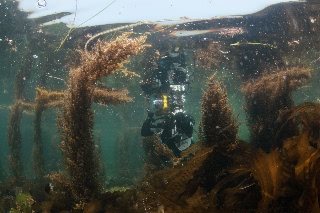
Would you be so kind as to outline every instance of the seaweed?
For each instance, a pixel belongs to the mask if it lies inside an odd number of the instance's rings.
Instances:
[[[207,146],[213,146],[213,145],[225,142],[234,142],[237,136],[238,126],[232,112],[232,110],[228,103],[228,99],[227,95],[226,90],[222,83],[215,79],[216,72],[209,79],[207,84],[208,90],[203,94],[202,103],[202,114],[200,126],[200,131],[201,133],[200,138],[202,138],[202,142]]]
[[[214,79],[215,75],[214,73],[208,82],[208,92],[204,93],[202,104],[202,119],[200,128],[203,133],[201,134],[202,141],[193,145],[181,155],[184,157],[188,156],[191,160],[177,162],[172,165],[167,165],[163,162],[170,160],[175,162],[164,150],[157,148],[162,145],[154,139],[152,144],[150,140],[142,143],[145,146],[147,157],[150,156],[149,160],[156,168],[144,178],[137,196],[139,200],[143,199],[143,203],[137,208],[144,208],[155,211],[160,208],[164,208],[166,212],[205,212],[215,209],[211,204],[212,200],[208,199],[207,195],[221,179],[225,178],[225,172],[236,160],[234,156],[240,148],[241,143],[236,140],[237,134],[237,124],[227,101],[227,95],[222,83]],[[222,128],[215,128],[218,126]]]
[[[21,179],[24,177],[24,173],[22,161],[21,157],[22,139],[20,129],[20,125],[22,117],[22,113],[25,109],[29,107],[25,100],[25,89],[26,81],[30,76],[31,72],[32,62],[31,50],[28,50],[25,54],[25,59],[23,62],[22,68],[18,71],[15,77],[14,92],[14,104],[10,108],[10,113],[8,122],[7,135],[7,142],[11,153],[8,159],[10,165],[14,176],[17,179]]]
[[[288,120],[293,119],[295,124],[299,127],[300,135],[285,140],[283,147],[288,154],[290,161],[294,167],[296,180],[299,185],[302,192],[301,196],[299,198],[299,209],[304,211],[315,212],[319,211],[320,207],[319,198],[319,178],[318,180],[319,172],[320,154],[319,150],[320,130],[320,107],[319,103],[305,103],[294,108]]]
[[[269,212],[269,208],[274,208],[273,206],[275,201],[279,200],[280,197],[284,197],[289,195],[289,194],[293,195],[292,191],[289,186],[290,186],[289,182],[294,176],[294,169],[292,165],[287,161],[286,156],[284,150],[274,149],[271,153],[267,154],[261,150],[258,150],[256,153],[250,168],[252,175],[257,181],[261,191],[261,199],[259,203],[259,208],[258,208],[260,212]]]
[[[284,131],[284,127],[287,123],[291,122],[293,129],[298,129],[298,134],[285,139],[281,147],[274,148],[268,153],[260,149],[256,149],[249,144],[245,146],[238,146],[237,152],[233,153],[233,161],[229,167],[225,167],[224,171],[225,175],[218,181],[209,194],[214,200],[213,208],[220,209],[227,209],[236,212],[298,212],[315,212],[319,211],[319,163],[320,157],[319,153],[320,125],[319,121],[320,115],[319,104],[313,103],[304,103],[296,107],[291,108],[287,114],[286,119],[278,130]],[[252,204],[259,203],[258,207]]]
[[[311,77],[311,73],[310,68],[298,67],[292,67],[272,73],[264,73],[261,77],[254,81],[248,81],[241,89],[245,96],[246,104],[245,108],[247,115],[247,123],[249,127],[251,135],[250,142],[258,148],[262,148],[264,151],[269,152],[276,147],[280,147],[284,137],[291,137],[294,133],[279,138],[276,141],[272,139],[281,124],[278,119],[280,111],[291,109],[294,105],[292,98],[292,92],[305,84],[307,80]]]
[[[195,55],[196,61],[198,66],[204,69],[212,70],[213,69],[219,67],[221,63],[223,58],[223,54],[220,48],[222,48],[222,45],[217,42],[211,41],[205,41],[207,42],[203,42],[199,43],[202,45],[195,51]]]
[[[145,155],[145,170],[147,174],[151,174],[155,171],[160,170],[164,168],[169,164],[171,164],[174,158],[174,155],[172,151],[167,146],[162,143],[161,142],[160,137],[156,135],[152,136],[142,137],[142,145]]]
[[[43,179],[44,175],[45,166],[43,153],[42,130],[41,125],[42,115],[45,110],[52,108],[62,107],[64,103],[64,99],[67,91],[59,91],[47,90],[36,86],[36,92],[35,103],[33,104],[34,118],[34,136],[33,159],[33,167],[35,174],[35,178],[39,180]],[[93,102],[104,105],[115,105],[132,101],[132,99],[128,95],[128,90],[115,90],[93,87]]]
[[[20,126],[22,115],[22,111],[23,111],[22,107],[20,103],[15,103],[12,107],[11,105],[11,110],[9,119],[8,123],[7,136],[8,144],[10,149],[10,153],[11,153],[8,159],[10,165],[14,176],[17,180],[23,178],[24,174],[21,158],[22,138],[20,130]]]
[[[45,90],[38,87],[36,89],[35,105],[34,108],[35,113],[34,118],[34,136],[33,159],[33,168],[35,173],[35,177],[37,180],[41,180],[44,178],[45,172],[44,174],[45,168],[43,148],[42,133],[41,123],[43,111],[49,108],[61,107],[63,105],[63,101],[64,93],[62,92]]]
[[[94,89],[92,84],[103,77],[114,74],[116,70],[122,67],[128,56],[136,54],[140,52],[144,49],[145,36],[134,38],[129,38],[129,34],[126,33],[109,43],[100,41],[96,44],[90,52],[80,51],[81,59],[81,63],[79,67],[71,70],[69,76],[68,89],[66,92],[63,108],[63,112],[59,122],[62,136],[61,148],[64,156],[66,169],[70,177],[70,185],[72,193],[77,203],[81,203],[86,202],[98,195],[100,191],[100,186],[97,173],[97,163],[94,157],[94,142],[92,130],[94,125],[93,120],[94,114],[91,108],[94,99],[93,94]]]
[[[164,208],[166,212],[195,212],[200,206],[198,202],[202,203],[201,201],[196,199],[193,195],[198,196],[195,192],[188,194],[189,188],[196,188],[200,187],[197,181],[191,184],[193,181],[195,172],[199,169],[212,151],[212,147],[203,147],[203,149],[198,151],[196,155],[191,160],[173,167],[166,167],[146,176],[138,187],[137,194],[137,212],[141,212],[144,208],[150,211],[156,211],[160,208]],[[192,203],[188,203],[189,200]]]

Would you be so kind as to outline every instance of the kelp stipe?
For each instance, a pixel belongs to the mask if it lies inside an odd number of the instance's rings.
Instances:
[[[42,116],[43,113],[46,109],[51,108],[61,107],[63,104],[64,92],[55,91],[51,91],[47,90],[37,87],[36,90],[35,104],[34,109],[35,113],[34,118],[34,136],[33,159],[33,167],[36,179],[41,181],[44,177],[45,173],[45,166],[43,149],[42,130],[41,126]]]
[[[7,141],[10,151],[10,155],[8,159],[10,165],[15,179],[20,180],[24,178],[24,172],[23,165],[21,157],[22,147],[22,138],[20,130],[20,126],[22,117],[23,110],[33,110],[33,105],[29,103],[25,102],[25,91],[26,79],[30,78],[32,66],[32,62],[31,47],[25,54],[25,60],[22,67],[17,73],[15,77],[14,98],[14,102],[10,109],[10,113],[8,122],[7,135]]]
[[[129,38],[129,34],[126,33],[109,43],[99,41],[87,55],[84,51],[80,51],[81,57],[81,65],[77,68],[71,70],[69,76],[68,89],[65,97],[62,116],[59,121],[62,137],[62,142],[61,146],[65,161],[66,169],[69,173],[71,190],[74,197],[77,202],[85,202],[96,196],[100,190],[97,172],[97,164],[94,157],[94,147],[93,132],[94,121],[93,123],[94,114],[91,108],[94,98],[94,83],[103,77],[114,74],[117,69],[121,68],[123,64],[129,56],[137,54],[143,50],[146,37],[142,36],[137,38]]]
[[[213,146],[220,143],[227,142],[234,142],[237,136],[238,126],[237,122],[232,113],[232,110],[228,102],[228,99],[225,87],[221,82],[215,79],[216,72],[209,79],[207,83],[208,89],[203,95],[202,102],[202,112],[201,123],[200,125],[202,142],[207,146]]]
[[[292,96],[293,91],[304,85],[311,76],[311,69],[307,67],[294,67],[271,73],[267,72],[254,81],[249,81],[241,88],[245,96],[246,104],[245,108],[247,115],[247,122],[251,135],[250,142],[254,144],[257,148],[261,148],[268,153],[273,148],[281,143],[281,141],[273,141],[273,136],[278,128],[279,122],[277,122],[280,110],[287,110],[294,106]]]

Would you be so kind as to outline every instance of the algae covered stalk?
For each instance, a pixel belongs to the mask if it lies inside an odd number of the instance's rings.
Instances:
[[[16,75],[15,79],[14,98],[15,103],[11,107],[8,123],[7,134],[7,140],[10,151],[9,161],[13,174],[16,179],[22,179],[24,175],[23,166],[21,156],[22,142],[22,138],[20,130],[20,125],[22,117],[22,113],[25,109],[25,105],[21,102],[24,98],[25,94],[25,89],[26,79],[28,79],[31,73],[32,62],[31,57],[31,52],[27,51],[25,54],[26,59],[24,61],[22,69],[20,69]]]
[[[68,86],[66,93],[63,109],[63,114],[60,120],[62,139],[62,151],[65,158],[66,168],[70,176],[70,181],[72,193],[77,202],[85,202],[89,200],[99,193],[99,187],[97,163],[94,156],[94,141],[93,137],[94,115],[93,111],[91,107],[94,100],[94,82],[105,76],[112,75],[118,69],[122,67],[124,63],[130,55],[137,54],[143,50],[146,37],[142,36],[137,38],[129,38],[129,34],[126,33],[109,43],[105,42],[98,42],[88,54],[84,51],[80,51],[81,57],[81,63],[79,67],[70,71]]]
[[[200,135],[201,139],[206,146],[212,146],[219,143],[226,141],[231,142],[235,141],[237,135],[238,125],[232,113],[232,109],[229,105],[228,100],[226,89],[222,83],[215,79],[215,72],[209,79],[207,84],[209,89],[204,94],[202,100],[202,115],[200,127],[200,131],[202,135]]]
[[[7,131],[7,135],[8,143],[10,150],[11,153],[9,157],[9,163],[11,167],[13,174],[15,178],[19,179],[23,177],[23,166],[21,160],[21,155],[22,139],[20,131],[20,124],[22,116],[22,111],[21,106],[18,102],[11,107],[11,111],[9,119],[9,123]]]
[[[247,113],[247,121],[251,134],[251,141],[255,146],[263,149],[264,151],[269,152],[272,147],[281,146],[281,141],[274,141],[273,136],[278,128],[276,125],[280,122],[277,122],[280,110],[287,110],[294,106],[292,95],[293,91],[304,85],[311,76],[311,69],[307,67],[289,67],[286,69],[271,73],[266,73],[259,78],[255,82],[248,81],[241,90],[245,95],[246,104],[245,109]]]
[[[33,159],[33,166],[35,174],[36,179],[39,180],[43,179],[44,176],[45,166],[43,148],[42,132],[41,123],[43,111],[49,108],[51,108],[58,107],[63,105],[63,102],[64,92],[50,91],[42,89],[38,87],[36,89],[35,105],[34,108],[35,113],[34,118],[34,136]]]

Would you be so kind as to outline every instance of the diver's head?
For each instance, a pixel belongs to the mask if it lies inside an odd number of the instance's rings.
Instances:
[[[169,51],[169,56],[173,58],[179,56],[180,52],[180,48],[178,47],[174,47],[170,50],[172,51]]]

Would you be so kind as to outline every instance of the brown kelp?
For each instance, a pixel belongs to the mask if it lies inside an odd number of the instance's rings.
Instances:
[[[220,48],[222,48],[222,44],[221,46],[218,42],[212,41],[211,40],[209,41],[199,43],[202,45],[195,51],[195,58],[198,66],[204,69],[212,70],[213,69],[218,68],[221,63],[223,58],[223,54]]]
[[[200,198],[196,203],[196,197],[192,196],[198,196],[198,194],[186,194],[186,191],[188,191],[189,187],[195,187],[191,182],[194,178],[194,174],[201,166],[212,150],[212,147],[209,147],[202,150],[198,151],[196,155],[190,160],[181,165],[177,166],[173,168],[167,167],[165,169],[157,171],[146,179],[139,187],[139,193],[137,194],[138,202],[138,212],[141,212],[145,207],[151,211],[155,211],[162,206],[166,212],[197,212],[197,208],[205,208],[205,206],[198,205],[201,203]],[[198,184],[198,181],[193,184]]]
[[[283,197],[290,196],[295,196],[294,192],[290,185],[293,180],[294,174],[294,170],[288,161],[286,154],[284,150],[275,149],[268,154],[261,150],[257,150],[251,164],[250,169],[252,177],[256,180],[258,185],[260,189],[261,197],[258,208],[260,212],[270,212],[273,208],[272,212],[278,208],[279,202]]]
[[[23,177],[23,167],[21,159],[22,138],[21,135],[20,130],[20,126],[22,115],[22,111],[23,111],[22,107],[20,103],[15,103],[11,108],[10,117],[9,117],[7,133],[7,139],[10,150],[9,163],[11,167],[13,174],[15,178],[19,179]]]
[[[167,146],[162,143],[160,137],[156,135],[152,135],[154,136],[150,136],[142,137],[142,145],[145,155],[145,169],[147,173],[148,174],[154,171],[156,171],[164,168],[169,163],[174,159],[174,155],[172,151]]]
[[[281,147],[273,149],[268,155],[261,150],[256,152],[250,168],[252,175],[257,182],[260,189],[261,197],[258,208],[258,212],[317,212],[320,210],[319,199],[319,179],[318,181],[320,156],[319,154],[320,126],[319,120],[320,116],[319,104],[313,103],[304,103],[296,107],[291,108],[288,118],[285,122],[291,121],[294,128],[298,128],[298,135],[286,139]],[[290,129],[283,129],[284,124],[278,131],[290,131]]]
[[[215,78],[216,72],[208,79],[207,86],[207,91],[203,94],[202,103],[202,113],[200,126],[201,134],[200,133],[201,142],[206,146],[213,147],[213,150],[194,175],[193,182],[198,182],[197,184],[202,187],[209,193],[215,185],[219,182],[223,174],[224,170],[233,164],[234,160],[233,154],[237,151],[239,142],[237,141],[238,123],[233,115],[232,110],[229,104],[226,89],[222,82],[216,79]],[[191,194],[195,193],[196,188],[191,189],[191,186],[188,193]]]
[[[99,185],[97,171],[97,164],[94,157],[93,120],[94,114],[91,108],[94,99],[93,94],[95,82],[103,77],[114,74],[117,69],[121,68],[129,56],[141,52],[144,48],[145,36],[134,38],[130,38],[128,33],[118,37],[113,41],[109,43],[100,41],[96,44],[90,52],[80,51],[81,57],[81,62],[80,66],[70,71],[68,86],[64,102],[63,111],[60,121],[60,125],[62,136],[62,142],[61,146],[65,161],[67,170],[69,174],[72,193],[77,202],[85,202],[96,196],[99,192]]]
[[[96,103],[104,105],[115,105],[130,102],[134,101],[133,100],[132,98],[128,96],[129,91],[125,89],[121,90],[119,90],[100,88],[94,87],[93,94],[93,101]]]
[[[319,103],[304,103],[296,107],[292,107],[288,112],[283,125],[278,127],[278,132],[291,130],[287,128],[286,124],[291,122],[290,128],[298,129],[298,134],[284,140],[278,148],[274,147],[267,153],[260,149],[256,151],[253,147],[249,147],[242,151],[248,150],[250,154],[246,158],[251,160],[244,161],[238,158],[245,152],[238,152],[233,155],[233,166],[225,169],[225,172],[229,174],[221,179],[210,193],[215,199],[215,206],[222,209],[230,209],[234,212],[250,211],[267,212],[318,212],[320,208],[319,201],[320,192],[319,171],[320,154],[319,149],[320,133],[320,111]],[[243,198],[251,194],[249,206],[248,200]],[[242,175],[235,175],[241,171],[243,171]],[[257,202],[258,206],[251,205]]]
[[[271,147],[276,145],[281,142],[272,141],[274,135],[278,125],[281,125],[277,121],[280,110],[287,110],[293,107],[292,92],[301,86],[305,84],[307,80],[311,77],[311,73],[310,68],[300,67],[292,67],[272,73],[264,73],[261,77],[254,81],[249,81],[243,86],[242,90],[245,95],[246,104],[245,108],[247,115],[247,122],[251,135],[250,141],[257,147],[262,148],[264,151],[269,152]]]
[[[164,154],[165,152],[158,148],[159,142],[156,147],[153,142],[157,140],[143,141],[143,145],[148,147],[146,154],[157,153],[147,156],[154,165],[158,165],[159,168],[148,174],[139,188],[139,192],[137,195],[138,202],[137,213],[144,208],[150,211],[159,211],[163,209],[167,212],[206,212],[211,211],[215,208],[209,203],[213,202],[208,195],[215,185],[225,176],[224,171],[234,163],[234,156],[239,149],[241,143],[236,141],[237,131],[237,126],[230,107],[228,104],[226,92],[222,83],[214,79],[215,74],[208,80],[208,91],[203,95],[202,110],[202,121],[201,125],[203,142],[196,143],[182,154],[183,159],[188,156],[190,160],[179,162],[172,168],[170,165],[164,166],[160,163],[168,160],[175,161]],[[160,160],[159,156],[165,156]],[[247,161],[249,158],[244,157]]]
[[[304,212],[317,212],[319,208],[318,199],[319,195],[318,164],[320,156],[318,152],[320,121],[319,104],[307,103],[282,111],[278,120],[279,124],[275,126],[273,138],[277,135],[282,136],[276,140],[282,140],[283,132],[289,132],[283,142],[271,147],[269,152],[257,148],[252,144],[237,139],[237,124],[227,100],[226,92],[222,83],[214,79],[214,75],[209,79],[208,90],[204,95],[202,105],[205,109],[202,117],[207,125],[202,125],[202,142],[196,143],[182,153],[182,159],[177,160],[169,149],[161,143],[157,136],[144,137],[142,142],[146,156],[146,176],[133,188],[120,191],[102,193],[95,197],[85,205],[79,206],[87,211],[94,209],[101,211],[126,212],[253,212]],[[63,198],[74,197],[79,202],[73,191],[68,189],[75,187],[71,180],[61,179],[59,188]],[[95,98],[92,91],[92,103]],[[124,166],[123,173],[128,174]],[[90,155],[80,154],[86,158]],[[216,126],[221,126],[223,131]],[[65,210],[68,207],[60,207]],[[95,163],[96,159],[90,162]],[[61,178],[61,175],[54,178]]]
[[[44,111],[50,108],[55,108],[63,106],[63,102],[67,91],[58,91],[48,90],[38,87],[36,89],[36,94],[34,106],[34,137],[33,160],[33,166],[35,174],[35,179],[41,180],[44,176],[44,158],[43,153],[42,130],[41,125],[42,115]],[[128,95],[128,90],[119,90],[100,88],[95,87],[93,91],[93,101],[96,103],[105,105],[127,103],[133,100]]]
[[[64,92],[52,91],[47,90],[37,87],[36,90],[35,105],[34,109],[35,113],[34,118],[34,136],[33,159],[33,167],[35,174],[35,178],[39,180],[43,179],[45,166],[44,159],[43,149],[42,132],[41,123],[43,111],[49,108],[62,107],[63,103]]]
[[[23,167],[21,158],[22,138],[20,130],[20,125],[22,116],[22,112],[27,108],[32,108],[29,103],[24,102],[25,97],[25,93],[24,88],[25,90],[26,79],[28,79],[31,73],[32,61],[32,56],[30,51],[27,51],[25,55],[25,59],[21,69],[17,73],[15,78],[14,97],[14,104],[10,108],[10,113],[8,122],[7,135],[7,140],[10,151],[9,161],[13,174],[16,179],[21,179],[24,175]]]
[[[232,110],[228,103],[228,99],[227,95],[226,90],[222,83],[215,79],[216,72],[209,79],[207,83],[208,90],[203,94],[202,103],[202,114],[200,127],[201,129],[201,136],[202,140],[206,146],[210,146],[227,141],[231,142],[235,141],[237,135],[237,131],[238,125],[233,115],[232,114]]]
[[[227,143],[215,143],[215,148],[202,165],[193,175],[196,178],[208,177],[202,180],[199,185],[208,191],[211,201],[210,208],[216,210],[222,209],[226,211],[237,212],[259,210],[259,212],[275,212],[284,208],[289,209],[291,204],[294,210],[297,193],[292,185],[295,176],[293,167],[290,163],[284,150],[273,147],[269,154],[261,150],[257,150],[249,144],[236,140],[236,135],[237,129],[231,135],[235,135],[229,138],[234,140]],[[283,80],[287,77],[292,80],[286,83],[278,85],[278,93],[283,90],[288,89],[277,100],[281,101],[288,96],[291,104],[290,91],[303,83],[305,79],[310,78],[310,70],[299,70],[292,75],[284,72],[279,74]],[[265,92],[269,85],[275,83],[272,81],[263,83],[262,88],[250,88],[252,92],[250,98],[256,97],[260,101],[256,95],[266,92],[267,98],[273,97],[277,97],[277,93],[270,93],[274,91]],[[228,119],[212,119],[207,119],[213,123],[208,129],[213,132],[216,131],[216,127],[221,120],[224,121]],[[205,130],[201,130],[204,141],[212,135],[224,137],[217,132],[214,134],[205,134]],[[212,113],[208,113],[208,117],[224,114],[220,112],[225,108],[221,108]],[[277,125],[274,134],[281,128],[282,125]],[[283,205],[283,200],[288,200],[288,205]],[[209,106],[217,107],[217,104],[210,104]],[[213,92],[209,97],[215,97]],[[219,89],[213,90],[218,94]],[[259,94],[259,89],[264,91]],[[275,113],[268,111],[264,113]],[[276,74],[272,79],[277,78]],[[217,100],[212,103],[219,103]],[[189,194],[192,187],[189,187]],[[294,131],[297,128],[293,127]],[[267,81],[267,78],[263,80]],[[209,162],[215,162],[210,164]],[[291,118],[291,116],[286,117]]]
[[[320,138],[320,107],[319,103],[304,103],[299,106],[295,107],[292,111],[289,119],[293,121],[295,125],[299,127],[300,135],[285,140],[283,147],[288,154],[289,161],[294,167],[296,181],[299,183],[299,188],[302,193],[298,201],[300,210],[308,212],[318,212],[320,208],[319,198],[320,194],[319,170],[320,156],[319,146]]]

